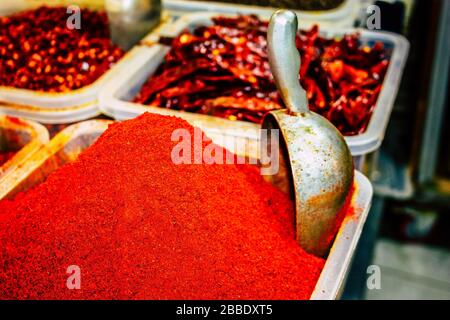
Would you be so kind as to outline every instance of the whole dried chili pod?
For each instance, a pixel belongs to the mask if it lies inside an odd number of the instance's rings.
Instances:
[[[373,78],[377,80],[383,79],[389,65],[389,61],[386,59],[383,60],[377,64],[371,67],[370,71]]]

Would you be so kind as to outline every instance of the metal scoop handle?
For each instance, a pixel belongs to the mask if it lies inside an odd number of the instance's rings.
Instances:
[[[286,106],[291,112],[298,113],[304,113],[309,111],[306,91],[301,86],[299,82],[299,72],[301,63],[299,53],[296,47],[296,36],[298,28],[298,23],[296,14],[292,11],[278,10],[272,16],[267,35],[269,60],[271,69],[279,91]]]

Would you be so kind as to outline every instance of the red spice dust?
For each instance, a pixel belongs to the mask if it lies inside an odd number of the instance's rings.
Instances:
[[[171,133],[176,129],[188,129],[193,135],[193,127],[179,118],[145,114],[136,119],[114,124],[89,148],[80,155],[77,160],[58,169],[43,183],[34,189],[18,196],[12,201],[0,201],[0,299],[309,299],[324,265],[324,260],[305,253],[294,240],[293,205],[287,196],[262,179],[257,168],[249,165],[187,164],[175,165],[171,159],[171,151],[178,142],[171,142]],[[69,265],[78,265],[81,270],[81,290],[69,290],[66,286],[67,277],[66,270]]]

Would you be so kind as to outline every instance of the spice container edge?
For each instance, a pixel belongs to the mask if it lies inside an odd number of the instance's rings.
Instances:
[[[33,121],[23,119],[0,114],[0,126],[3,130],[13,132],[15,133],[14,140],[15,138],[14,144],[18,144],[23,146],[14,154],[12,158],[0,167],[0,181],[10,172],[14,171],[16,168],[20,168],[40,147],[49,141],[49,134],[47,129],[42,125]],[[5,144],[9,144],[7,140]]]
[[[42,145],[32,154],[26,160],[20,167],[16,167],[0,179],[0,199],[10,198],[20,192],[28,189],[45,180],[46,176],[58,167],[69,160],[74,159],[77,155],[94,141],[94,137],[97,133],[97,137],[106,130],[109,124],[113,123],[113,121],[107,120],[88,120],[69,126],[61,131],[52,139],[47,143]],[[87,136],[87,138],[81,139],[79,143],[85,143],[84,149],[77,145],[67,148],[68,143],[82,136]],[[55,160],[57,152],[62,152],[59,158]]]
[[[352,207],[354,212],[345,218],[337,235],[334,243],[329,254],[324,268],[320,276],[315,289],[312,294],[311,300],[332,300],[340,298],[353,258],[353,254],[355,251],[371,206],[373,193],[373,188],[367,177],[357,171],[355,173],[355,181],[356,189],[352,199]],[[341,264],[340,268],[335,268],[334,262],[338,260]],[[351,223],[352,220],[358,220],[358,223]]]
[[[268,18],[277,8],[253,5],[235,4],[225,3],[217,1],[210,1],[206,2],[198,1],[168,0],[163,0],[163,7],[170,12],[181,15],[186,13],[211,11],[219,13],[229,13],[252,14],[256,14]],[[302,23],[312,24],[317,23],[329,24],[335,26],[348,27],[352,27],[358,17],[360,4],[355,0],[345,0],[342,4],[334,9],[326,10],[318,10],[310,11],[294,10]]]

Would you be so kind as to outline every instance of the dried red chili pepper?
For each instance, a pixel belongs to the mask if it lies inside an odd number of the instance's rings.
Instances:
[[[331,79],[332,81],[337,82],[341,80],[343,78],[344,74],[344,65],[343,61],[338,59],[333,61],[327,62],[329,61],[323,61],[322,63],[322,67],[327,73]]]
[[[389,61],[385,59],[380,62],[372,67],[371,67],[370,71],[372,75],[373,78],[377,80],[384,78],[386,72],[389,65]]]
[[[236,18],[220,17],[213,18],[213,26],[201,26],[190,32],[186,31],[172,41],[172,47],[159,69],[143,86],[135,101],[141,103],[179,110],[187,110],[237,120],[246,120],[259,123],[266,112],[282,108],[283,103],[277,93],[268,62],[266,36],[268,23],[253,16],[240,16]],[[307,91],[311,109],[327,117],[346,135],[354,135],[365,131],[378,96],[379,90],[389,64],[387,51],[382,43],[376,42],[372,48],[360,45],[359,34],[349,34],[338,40],[325,38],[320,35],[318,25],[309,30],[299,32],[295,42],[302,58],[300,78]],[[192,67],[197,65],[206,67]]]
[[[44,183],[10,201],[0,201],[0,299],[309,299],[324,264],[324,260],[305,253],[295,241],[293,205],[288,197],[263,180],[257,168],[249,165],[207,165],[209,154],[204,150],[210,144],[206,141],[201,148],[204,155],[203,164],[173,164],[171,153],[176,143],[170,138],[174,129],[184,129],[193,137],[193,128],[186,122],[178,118],[146,114],[136,119],[112,125],[93,146],[83,152],[78,159],[54,172]],[[66,271],[69,265],[78,265],[81,271],[81,290],[69,290],[66,286],[68,275]],[[192,145],[191,154],[198,152]]]
[[[66,23],[68,16],[65,7],[48,7],[44,6],[33,10],[25,11],[6,17],[0,17],[0,85],[49,92],[64,92],[80,88],[92,83],[122,57],[123,53],[120,48],[112,44],[110,39],[106,13],[81,9],[82,20],[81,29],[68,29]]]
[[[368,78],[369,77],[369,73],[365,70],[357,69],[349,65],[345,64],[344,65],[344,72],[348,78],[352,80],[353,82],[357,84],[361,84],[365,82]]]

